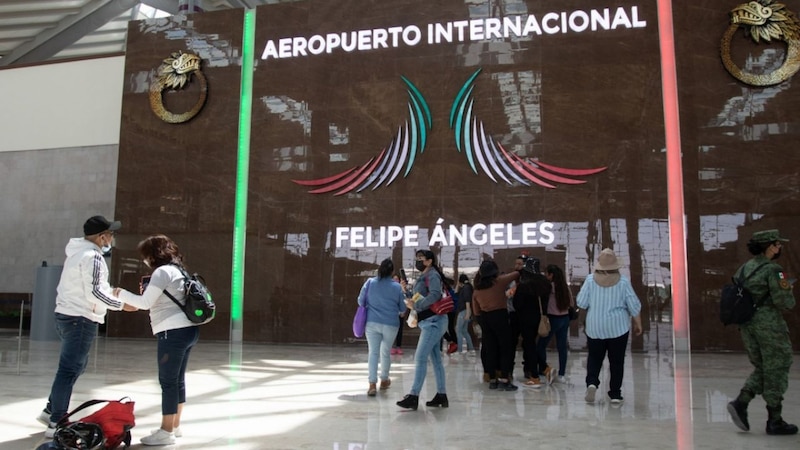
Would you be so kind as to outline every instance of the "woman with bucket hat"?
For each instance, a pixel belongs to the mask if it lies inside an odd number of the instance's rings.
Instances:
[[[641,335],[642,331],[640,312],[641,304],[633,289],[629,279],[621,275],[619,271],[621,265],[612,249],[604,249],[600,254],[593,274],[588,275],[577,297],[578,307],[587,311],[585,328],[588,352],[586,383],[587,388],[585,397],[586,403],[594,403],[595,395],[600,383],[599,375],[607,353],[610,367],[610,380],[608,394],[612,404],[620,404],[623,400],[621,389],[624,372],[624,362],[631,326],[631,318],[633,318],[633,329],[636,336]]]

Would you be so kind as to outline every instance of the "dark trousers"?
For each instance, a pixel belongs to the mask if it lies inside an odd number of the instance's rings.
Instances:
[[[457,319],[457,311],[453,311],[447,314],[448,318],[448,328],[444,336],[444,339],[452,343],[457,343],[457,335],[455,330],[455,326]]]
[[[199,334],[199,327],[195,326],[190,327],[168,330],[156,334],[158,341],[157,349],[159,382],[162,390],[162,415],[177,414],[178,404],[186,402],[185,374],[191,350],[198,340]]]
[[[488,375],[493,376],[495,375],[489,373],[489,369],[487,363],[487,349],[484,338],[487,327],[486,323],[483,319],[483,315],[478,315],[480,316],[475,316],[476,321],[481,328],[481,338],[479,343],[480,349],[480,356],[483,372]]]
[[[401,316],[399,319],[399,326],[393,345],[393,347],[398,348],[402,347],[403,330],[404,326],[405,319]]]
[[[509,372],[510,377],[512,373],[515,365],[516,354],[521,332],[520,318],[517,312],[508,311],[509,320],[510,340],[510,356],[511,358]],[[526,365],[524,347],[523,348],[523,368]]]
[[[621,398],[621,389],[624,372],[624,360],[628,342],[629,332],[619,337],[608,339],[595,339],[587,337],[588,354],[586,383],[587,387],[591,385],[599,386],[600,382],[599,377],[603,362],[607,353],[610,367],[610,382],[608,394],[610,398]]]
[[[538,326],[540,315],[538,314],[528,318],[521,317],[519,323],[519,331],[522,337],[523,359],[523,364],[524,376],[527,378],[537,378],[540,372],[539,367],[539,362],[537,350]]]
[[[486,350],[486,370],[494,380],[497,371],[500,371],[500,378],[507,378],[512,370],[511,333],[509,326],[508,311],[504,309],[481,313],[485,327],[483,327],[483,346]]]

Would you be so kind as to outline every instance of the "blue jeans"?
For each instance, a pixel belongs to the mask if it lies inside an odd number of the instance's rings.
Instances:
[[[159,383],[162,390],[162,415],[177,414],[178,405],[186,402],[185,374],[191,349],[197,343],[199,336],[199,327],[195,326],[190,327],[168,330],[156,334],[158,342],[157,349]]]
[[[84,372],[87,365],[91,346],[98,333],[98,323],[80,316],[76,317],[55,313],[55,320],[56,330],[61,340],[61,346],[59,364],[48,400],[47,409],[51,412],[50,421],[57,422],[67,413],[74,385],[80,375]]]
[[[398,326],[387,325],[374,322],[367,322],[365,332],[368,344],[368,379],[369,383],[377,383],[377,373],[378,361],[380,358],[381,370],[381,380],[385,380],[389,379],[389,375],[391,363],[390,356],[390,349],[398,331]]]
[[[467,349],[470,351],[474,351],[474,347],[471,336],[469,335],[468,328],[470,321],[465,318],[468,311],[465,310],[458,313],[456,329],[457,341],[457,352],[461,353],[462,349],[462,343],[464,339],[466,339],[467,345]]]
[[[540,337],[537,343],[537,348],[539,364],[539,371],[542,372],[546,366],[546,359],[547,347],[551,338],[555,336],[559,359],[558,376],[564,376],[566,368],[568,352],[567,347],[567,340],[569,328],[569,315],[548,315],[551,326],[551,330],[548,336],[543,338]]]
[[[441,353],[439,350],[439,343],[448,329],[448,319],[447,315],[436,315],[428,319],[419,322],[418,326],[421,330],[415,355],[415,375],[410,394],[413,395],[419,395],[425,379],[427,371],[427,360],[430,359],[432,363],[437,387],[437,393],[446,394],[445,379],[445,371],[443,366]]]

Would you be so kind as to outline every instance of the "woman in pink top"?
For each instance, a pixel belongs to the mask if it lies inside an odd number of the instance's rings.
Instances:
[[[548,264],[545,275],[552,286],[546,312],[551,323],[551,330],[548,336],[540,339],[537,344],[538,358],[541,366],[546,366],[546,350],[551,338],[555,335],[557,348],[559,357],[558,382],[565,383],[565,372],[568,354],[567,343],[567,336],[569,328],[569,307],[574,306],[574,301],[566,281],[564,273],[558,266]]]

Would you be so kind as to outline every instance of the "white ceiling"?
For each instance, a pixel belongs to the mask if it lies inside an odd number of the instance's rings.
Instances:
[[[73,58],[86,58],[124,52],[128,21],[178,14],[182,10],[193,10],[197,7],[209,11],[231,8],[253,8],[261,4],[276,3],[281,0],[147,0],[143,1],[125,0],[0,0],[0,68]]]

